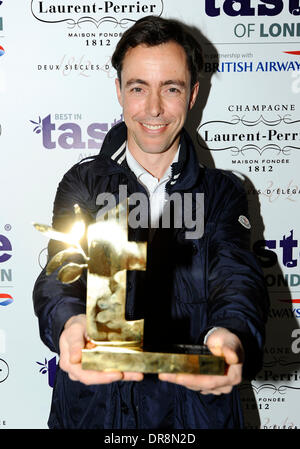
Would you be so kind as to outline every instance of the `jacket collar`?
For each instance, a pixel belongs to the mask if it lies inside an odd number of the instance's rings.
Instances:
[[[184,128],[181,133],[180,142],[179,160],[171,165],[171,179],[169,182],[169,190],[174,190],[176,184],[176,190],[185,190],[193,187],[201,171],[192,140]],[[121,122],[116,125],[107,133],[99,154],[96,158],[110,160],[112,171],[130,171],[126,161],[126,152],[127,128],[124,122]]]

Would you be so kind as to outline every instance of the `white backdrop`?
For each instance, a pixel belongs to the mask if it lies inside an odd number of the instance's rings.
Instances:
[[[116,98],[114,84],[115,74],[110,62],[110,57],[121,33],[137,19],[151,13],[182,20],[190,26],[203,45],[206,62],[199,99],[187,125],[197,145],[200,160],[206,164],[234,171],[244,178],[250,206],[254,250],[263,264],[271,298],[264,366],[255,380],[241,386],[247,428],[300,428],[300,418],[297,407],[300,398],[299,367],[300,337],[299,209],[300,187],[299,171],[300,151],[299,109],[300,81],[300,6],[298,0],[283,1],[181,0],[124,1],[80,0],[2,0],[0,4],[0,230],[0,429],[45,429],[47,423],[57,356],[46,348],[40,340],[37,321],[32,308],[32,287],[45,261],[47,240],[32,227],[32,221],[51,224],[53,202],[58,182],[67,170],[82,158],[98,152],[106,132],[121,118],[121,110]]]

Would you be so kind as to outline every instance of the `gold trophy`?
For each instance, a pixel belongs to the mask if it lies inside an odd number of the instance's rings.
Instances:
[[[49,226],[34,223],[34,227],[52,240],[58,240],[66,243],[69,247],[55,254],[46,266],[46,275],[52,275],[60,267],[57,276],[62,283],[70,283],[76,281],[81,275],[84,269],[87,269],[87,290],[86,309],[88,344],[82,351],[82,369],[105,371],[113,370],[148,373],[183,373],[224,375],[226,371],[226,365],[223,357],[217,357],[211,354],[206,346],[190,345],[173,345],[171,350],[158,352],[144,351],[143,346],[144,320],[126,321],[125,316],[126,294],[126,278],[127,270],[146,270],[147,250],[147,243],[140,243],[128,241],[128,204],[126,200],[108,212],[98,221],[86,227],[79,207],[75,205],[75,222],[71,232],[67,234],[57,231]],[[88,253],[86,255],[79,242],[87,232]],[[73,255],[80,255],[82,263],[67,262]]]

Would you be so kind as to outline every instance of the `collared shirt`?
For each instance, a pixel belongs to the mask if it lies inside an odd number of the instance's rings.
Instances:
[[[159,219],[162,214],[165,202],[165,188],[167,183],[171,178],[171,166],[173,163],[178,161],[179,156],[180,146],[179,146],[177,151],[172,162],[163,175],[160,180],[153,176],[140,165],[132,155],[129,150],[126,144],[126,160],[129,167],[137,177],[138,181],[144,186],[149,195],[150,211],[151,227],[156,229],[159,225]]]

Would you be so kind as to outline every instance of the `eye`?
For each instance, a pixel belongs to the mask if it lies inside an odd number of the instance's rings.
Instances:
[[[142,92],[142,88],[140,87],[133,87],[130,91],[134,93],[141,93]]]
[[[165,95],[170,96],[177,96],[181,94],[181,90],[178,88],[173,86],[171,87],[167,87],[167,88],[164,93]]]

